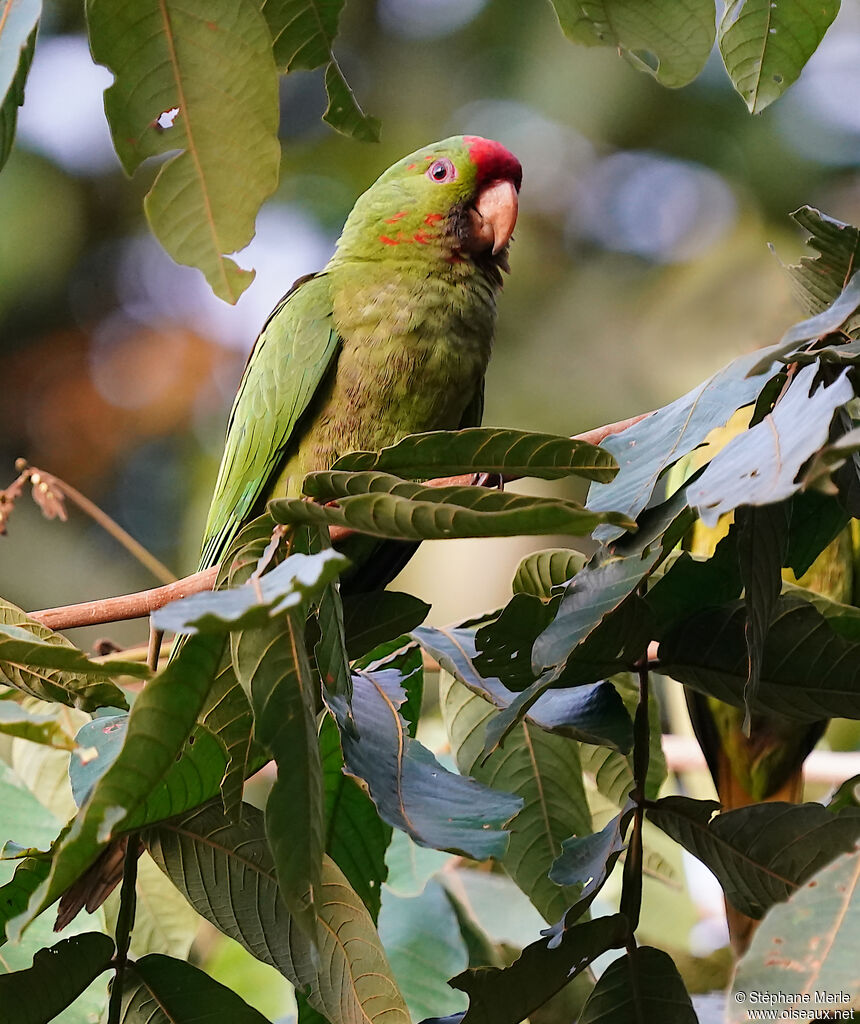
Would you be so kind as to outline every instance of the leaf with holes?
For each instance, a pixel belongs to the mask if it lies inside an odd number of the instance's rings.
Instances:
[[[131,5],[109,0],[87,0],[87,16],[90,44],[94,59],[114,72],[115,80],[105,93],[105,110],[120,163],[129,175],[146,159],[181,151],[163,163],[143,205],[154,234],[177,262],[199,267],[217,296],[233,304],[253,279],[253,273],[239,268],[228,256],[250,243],[259,207],[277,186],[280,157],[278,137],[278,90],[271,36],[258,5],[251,0],[214,0],[199,8],[173,0],[143,0]]]
[[[332,861],[323,858],[321,887],[316,904],[320,917],[318,953],[313,950],[309,936],[295,924],[280,896],[262,813],[246,803],[240,823],[228,820],[215,802],[143,834],[154,859],[201,915],[260,960],[275,967],[298,988],[308,987],[310,1004],[334,1024],[409,1024],[409,1017],[368,912]],[[223,879],[228,879],[232,899],[229,905],[219,898]]]
[[[563,32],[573,42],[588,46],[603,45],[617,49],[636,67],[653,75],[664,87],[677,88],[690,82],[701,72],[710,53],[715,37],[715,15],[712,0],[656,0],[646,7],[634,0],[552,0]]]
[[[727,1021],[731,1024],[745,1024],[749,1018],[740,1001],[733,994],[737,992],[833,993],[833,1010],[850,1012],[849,1007],[858,1008],[858,968],[857,945],[860,940],[860,851],[855,850],[836,859],[815,874],[784,903],[772,909],[755,932],[749,949],[739,963],[727,1004]],[[805,1007],[802,998],[790,1002],[790,996],[780,1007],[780,1012],[801,1020]],[[849,995],[844,1001],[836,996],[841,992]]]
[[[846,283],[860,264],[860,229],[834,219],[809,206],[803,206],[791,215],[793,220],[811,235],[806,244],[819,254],[814,257],[804,256],[798,263],[787,267],[796,297],[808,315],[813,316],[824,311],[838,299]],[[856,318],[847,322],[846,328],[850,333],[856,324]]]
[[[456,431],[436,431],[408,436],[397,443],[378,452],[355,452],[341,457],[334,465],[335,470],[384,472],[407,478],[423,479],[481,472],[509,476],[526,476],[558,480],[571,474],[608,483],[618,470],[613,457],[597,446],[563,436],[489,427],[472,427]]]
[[[501,863],[549,924],[558,920],[579,895],[578,888],[566,890],[548,879],[549,868],[561,852],[563,839],[573,834],[582,835],[591,832],[591,818],[583,785],[577,743],[565,737],[552,735],[525,721],[518,724],[508,737],[504,746],[482,760],[486,724],[497,712],[489,702],[445,673],[440,680],[440,705],[452,752],[460,771],[497,790],[514,793],[523,799],[523,808],[509,823],[511,838]]]
[[[818,0],[814,3],[792,0],[728,0],[719,25],[719,47],[728,75],[752,114],[759,113],[783,94],[799,76],[808,59],[815,51],[839,10],[841,0]]]
[[[464,854],[478,860],[502,855],[507,847],[508,833],[500,828],[521,809],[522,801],[511,794],[497,792],[472,780],[448,772],[424,746],[410,736],[400,710],[406,698],[398,670],[384,669],[374,672],[359,671],[353,678],[353,698],[350,705],[341,698],[329,698],[329,705],[340,727],[344,759],[348,773],[364,781],[383,820],[406,832],[420,845]]]
[[[759,803],[713,816],[720,806],[712,801],[701,801],[680,797],[668,797],[658,801],[647,810],[648,818],[710,868],[720,881],[727,899],[740,911],[750,917],[759,918],[774,904],[785,900],[813,875],[840,853],[852,851],[860,835],[860,809],[849,807],[836,814],[818,804]]]

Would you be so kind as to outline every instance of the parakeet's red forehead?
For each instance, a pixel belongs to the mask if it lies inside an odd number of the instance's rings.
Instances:
[[[522,168],[518,159],[499,142],[477,136],[463,136],[471,159],[478,167],[478,184],[499,179],[506,179],[512,181],[519,192],[522,179]]]

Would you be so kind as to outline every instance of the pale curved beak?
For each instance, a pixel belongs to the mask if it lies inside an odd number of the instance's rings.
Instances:
[[[518,214],[518,202],[517,191],[512,181],[505,179],[499,179],[482,188],[469,212],[470,216],[469,249],[476,252],[491,249],[494,255],[500,252],[508,243],[512,237]]]

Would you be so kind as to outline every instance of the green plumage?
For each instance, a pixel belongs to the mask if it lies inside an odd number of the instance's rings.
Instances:
[[[335,253],[322,272],[298,283],[273,311],[251,354],[230,415],[225,449],[206,526],[200,568],[216,565],[242,525],[274,496],[299,494],[305,473],[326,468],[340,455],[355,449],[378,449],[408,434],[433,429],[451,429],[480,423],[484,374],[490,354],[495,317],[495,294],[501,283],[500,267],[505,267],[505,252],[464,255],[459,247],[465,212],[479,189],[487,160],[483,150],[475,157],[474,140],[456,137],[418,151],[393,166],[358,200],[344,228]],[[428,168],[441,158],[451,162],[455,180],[440,183],[430,178]],[[481,143],[510,157],[497,143]]]

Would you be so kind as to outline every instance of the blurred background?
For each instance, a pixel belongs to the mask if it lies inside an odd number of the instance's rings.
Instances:
[[[336,51],[363,108],[383,120],[382,144],[369,146],[340,137],[319,120],[326,105],[321,73],[294,72],[281,84],[283,158],[280,187],[258,216],[257,236],[239,260],[258,275],[234,309],[213,298],[199,272],[175,265],[148,233],[141,205],[157,168],[150,165],[129,182],[118,165],[102,110],[102,92],[112,77],[90,59],[78,0],[58,0],[47,6],[12,157],[0,177],[0,488],[13,479],[18,455],[85,492],[180,576],[193,570],[230,404],[250,346],[270,309],[297,276],[323,267],[355,198],[394,160],[434,139],[464,132],[496,137],[524,163],[521,214],[500,308],[497,342],[487,381],[486,423],[570,434],[657,407],[686,392],[737,354],[774,341],[797,316],[780,262],[796,260],[804,241],[787,214],[806,203],[842,220],[860,223],[860,8],[848,4],[790,93],[753,120],[733,91],[716,55],[693,85],[673,93],[628,66],[612,50],[575,48],[563,38],[549,3],[524,4],[518,0],[382,0],[347,3]],[[20,501],[0,546],[2,595],[29,610],[127,592],[157,584],[113,540],[73,508],[66,524],[44,522],[30,501]],[[524,539],[426,544],[399,583],[433,603],[431,621],[444,622],[505,602],[515,565],[528,550],[554,543]],[[104,634],[125,645],[145,641],[145,621],[75,632],[83,647]],[[691,909],[678,925],[688,939],[698,914]]]

